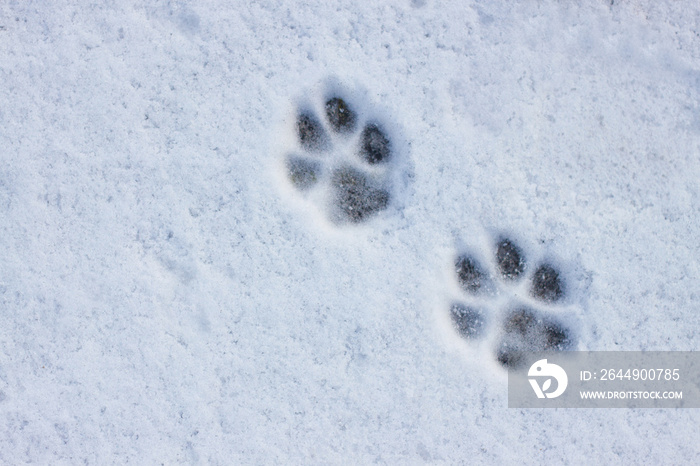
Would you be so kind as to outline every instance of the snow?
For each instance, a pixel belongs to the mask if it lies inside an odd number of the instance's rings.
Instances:
[[[567,278],[568,300],[560,307],[539,308],[574,325],[579,350],[698,350],[700,229],[700,8],[693,2],[447,2],[408,0],[377,2],[162,2],[94,5],[66,0],[54,2],[4,2],[0,7],[0,409],[0,463],[402,464],[509,463],[694,463],[699,459],[697,410],[508,410],[506,374],[494,359],[495,330],[507,303],[527,299],[525,287],[482,300],[493,332],[483,341],[465,342],[449,327],[450,302],[468,299],[454,278],[454,256],[468,249],[488,261],[490,240],[500,233],[515,239],[534,265],[541,257],[553,261]],[[300,104],[322,108],[323,90],[333,82],[363,112],[385,122],[402,162],[390,167],[398,188],[391,208],[358,225],[337,225],[286,182],[283,158],[295,150],[294,113]]]

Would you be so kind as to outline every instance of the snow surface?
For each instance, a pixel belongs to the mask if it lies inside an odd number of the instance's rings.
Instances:
[[[700,182],[700,8],[694,1],[484,2],[401,0],[374,2],[267,2],[127,2],[5,1],[0,7],[0,463],[437,464],[482,463],[699,463],[698,410],[508,410],[506,377],[487,342],[468,344],[458,339],[445,321],[450,302],[460,296],[453,275],[454,256],[466,247],[488,256],[488,238],[495,232],[509,232],[530,256],[557,259],[572,288],[564,311],[576,325],[578,348],[601,350],[698,350],[700,319]],[[279,174],[285,154],[293,149],[294,105],[318,98],[318,84],[331,80],[364,96],[359,104],[383,115],[410,166],[409,181],[395,207],[358,226],[333,226]]]

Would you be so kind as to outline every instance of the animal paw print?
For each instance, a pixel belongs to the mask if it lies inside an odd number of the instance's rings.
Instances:
[[[454,263],[456,279],[467,299],[453,303],[450,310],[450,317],[453,328],[463,339],[470,340],[488,337],[489,330],[493,330],[491,337],[495,342],[495,359],[506,368],[520,367],[523,351],[560,351],[572,349],[575,345],[572,331],[551,314],[566,297],[566,284],[558,268],[549,261],[540,261],[532,271],[522,249],[512,239],[501,237],[494,241],[488,260],[481,261],[476,254],[464,253],[457,256]],[[498,326],[490,325],[492,315],[497,316]]]
[[[400,156],[399,152],[388,135],[386,127],[378,119],[364,114],[336,91],[325,98],[320,113],[311,106],[298,108],[295,119],[295,137],[297,147],[292,151],[287,151],[285,158],[285,172],[287,178],[298,193],[315,204],[335,225],[355,224],[367,221],[390,207],[396,198],[396,178]]]

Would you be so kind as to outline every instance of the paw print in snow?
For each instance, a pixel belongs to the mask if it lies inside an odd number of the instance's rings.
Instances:
[[[295,150],[287,150],[284,164],[286,176],[299,195],[314,203],[335,225],[362,223],[396,205],[403,172],[401,152],[389,136],[387,129],[377,118],[360,111],[338,92],[327,93],[319,112],[310,105],[297,109],[295,117]]]
[[[475,254],[466,253],[458,255],[454,263],[456,279],[466,299],[452,303],[450,310],[450,318],[453,329],[463,338],[469,340],[484,338],[495,337],[495,359],[505,368],[518,367],[521,361],[521,351],[558,351],[574,349],[575,343],[571,330],[550,314],[559,306],[566,294],[565,282],[556,266],[547,261],[540,262],[532,272],[521,248],[511,239],[502,237],[494,241],[489,260],[480,261]],[[492,316],[498,316],[499,325],[490,325],[493,321]],[[547,312],[537,308],[550,308]]]

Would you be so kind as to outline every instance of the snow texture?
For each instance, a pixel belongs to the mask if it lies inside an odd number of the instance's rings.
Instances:
[[[0,464],[304,464],[699,463],[698,410],[508,410],[506,372],[496,358],[501,341],[557,341],[590,350],[700,350],[700,9],[695,1],[475,2],[392,0],[379,2],[253,1],[57,2],[5,1],[0,7]],[[478,260],[487,285],[478,296],[461,287],[454,261],[463,253]],[[541,264],[560,273],[560,299],[537,300],[531,278]],[[299,141],[298,121],[301,111],[316,118],[328,138],[317,149]],[[380,130],[390,149],[386,162],[361,154],[367,138],[383,147],[372,125]],[[522,273],[506,263],[496,244],[508,238],[524,258]],[[326,113],[330,99],[340,97],[357,116],[354,125]],[[342,217],[375,188],[387,195],[370,197],[371,215]],[[540,323],[519,333],[521,323],[533,320]],[[455,303],[464,326],[454,325]],[[333,182],[347,190],[333,197]],[[308,161],[294,166],[292,156]]]

